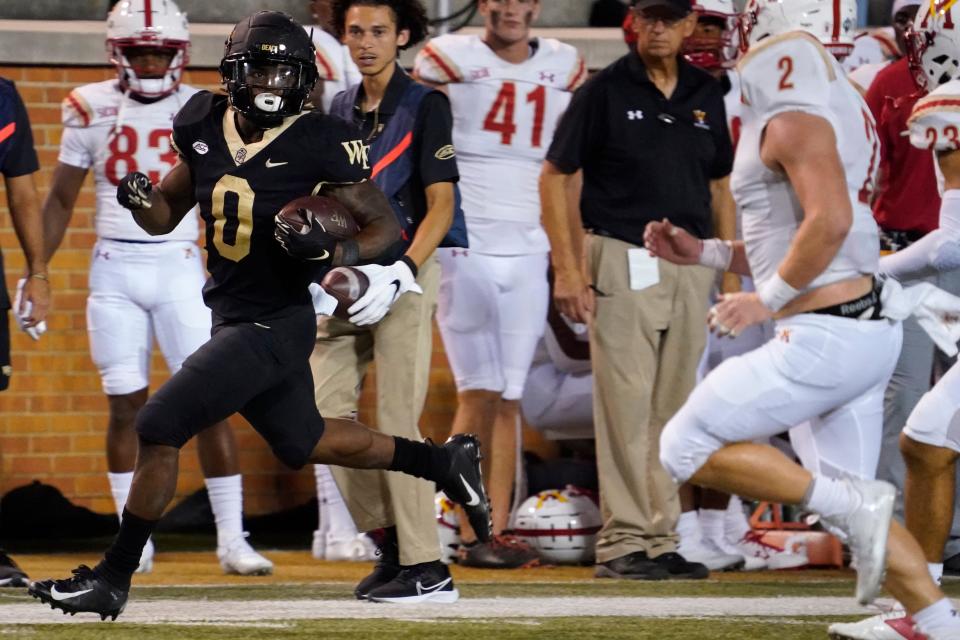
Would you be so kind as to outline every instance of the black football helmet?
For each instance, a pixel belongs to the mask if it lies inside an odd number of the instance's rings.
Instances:
[[[231,105],[248,119],[265,129],[279,125],[284,118],[300,113],[308,96],[318,80],[318,74],[315,63],[315,48],[304,28],[287,15],[276,11],[260,11],[240,21],[234,28],[226,42],[224,56],[220,65],[221,78],[226,87]]]

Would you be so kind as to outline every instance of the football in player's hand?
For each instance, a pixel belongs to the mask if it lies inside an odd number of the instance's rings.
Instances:
[[[330,270],[321,281],[321,285],[326,292],[338,301],[334,316],[346,320],[349,316],[347,310],[360,298],[365,294],[369,286],[369,279],[364,273],[357,269],[350,267],[337,267]]]
[[[358,233],[359,228],[349,211],[339,202],[333,198],[321,196],[304,196],[291,201],[282,208],[278,215],[295,231],[302,234],[307,232],[314,226],[318,225],[327,234],[337,240],[352,238]]]

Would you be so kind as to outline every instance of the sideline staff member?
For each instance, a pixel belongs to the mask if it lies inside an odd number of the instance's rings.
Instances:
[[[363,374],[372,360],[376,365],[376,419],[373,426],[384,433],[421,440],[418,423],[427,394],[432,347],[432,322],[440,281],[440,268],[434,254],[438,245],[450,246],[450,225],[459,217],[457,228],[465,240],[462,215],[457,216],[455,184],[459,178],[452,141],[452,113],[446,95],[413,81],[397,63],[398,52],[420,42],[427,34],[427,15],[420,0],[334,0],[333,9],[335,23],[363,77],[362,83],[335,97],[330,113],[353,120],[370,146],[367,155],[372,178],[391,202],[403,232],[401,240],[379,260],[382,265],[357,266],[371,278],[367,293],[352,306],[349,322],[330,316],[319,320],[316,346],[311,359],[318,408],[329,416],[355,416]],[[359,530],[387,529],[376,568],[355,589],[357,597],[389,602],[454,602],[458,595],[441,554],[435,519],[434,484],[395,473],[333,467],[332,472]]]
[[[561,312],[574,321],[591,323],[590,342],[594,368],[594,412],[604,527],[597,538],[597,576],[630,578],[707,577],[705,566],[687,562],[677,554],[674,529],[679,513],[678,490],[659,463],[658,439],[665,424],[685,400],[695,383],[695,371],[704,346],[708,298],[714,274],[705,268],[682,269],[649,256],[641,239],[647,222],[665,218],[703,239],[713,234],[713,217],[734,216],[728,181],[733,158],[720,82],[680,58],[681,43],[694,32],[697,19],[689,0],[640,0],[633,9],[637,48],[590,79],[574,97],[558,127],[541,176],[541,197],[556,277],[554,295]],[[565,193],[578,169],[584,170],[580,202],[582,226],[588,231],[585,274],[577,253],[579,228],[570,222]]]

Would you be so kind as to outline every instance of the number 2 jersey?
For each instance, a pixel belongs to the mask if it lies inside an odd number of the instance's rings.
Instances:
[[[744,104],[743,127],[736,153],[731,187],[738,208],[748,259],[754,279],[759,285],[773,276],[786,255],[804,215],[796,194],[786,175],[772,170],[763,163],[760,153],[762,135],[770,120],[783,113],[802,112],[823,118],[832,125],[853,211],[852,225],[843,244],[828,266],[806,288],[811,289],[864,274],[877,272],[879,253],[878,230],[869,206],[880,150],[873,118],[861,95],[846,78],[840,65],[812,35],[797,31],[770,38],[754,45],[738,65]]]
[[[149,104],[142,103],[124,95],[115,79],[81,86],[73,90],[62,102],[62,121],[64,126],[58,159],[60,163],[94,172],[96,199],[95,229],[98,237],[126,241],[153,241],[170,240],[195,242],[198,235],[198,223],[195,215],[189,213],[172,233],[162,238],[152,237],[137,225],[130,213],[117,202],[116,189],[120,181],[128,172],[141,171],[157,184],[176,163],[178,157],[170,142],[174,116],[198,90],[182,85],[170,95]]]
[[[415,75],[429,83],[446,85],[454,117],[453,140],[456,150],[464,212],[467,218],[470,248],[482,253],[507,255],[546,252],[550,245],[540,223],[539,175],[557,123],[569,103],[571,94],[587,78],[585,64],[575,48],[553,39],[540,38],[531,41],[532,56],[517,65],[500,58],[477,35],[444,35],[431,40],[418,55],[415,64]],[[513,223],[508,233],[504,221]]]
[[[306,112],[285,119],[281,125],[264,131],[262,141],[245,145],[235,126],[235,113],[224,96],[201,91],[176,115],[173,127],[173,144],[189,168],[200,213],[206,227],[207,268],[211,275],[204,289],[204,302],[220,317],[229,321],[255,321],[288,316],[304,307],[313,307],[308,284],[323,275],[313,263],[290,257],[274,238],[274,215],[291,200],[313,193],[325,184],[350,184],[369,179],[366,147],[358,137],[358,131],[345,121],[316,112]]]

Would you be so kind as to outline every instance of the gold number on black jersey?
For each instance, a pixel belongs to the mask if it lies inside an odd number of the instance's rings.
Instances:
[[[212,193],[211,214],[215,220],[213,238],[215,246],[220,255],[227,259],[237,262],[249,254],[253,220],[253,205],[255,195],[247,180],[229,174],[223,176],[216,184]],[[234,241],[227,242],[227,231]]]

